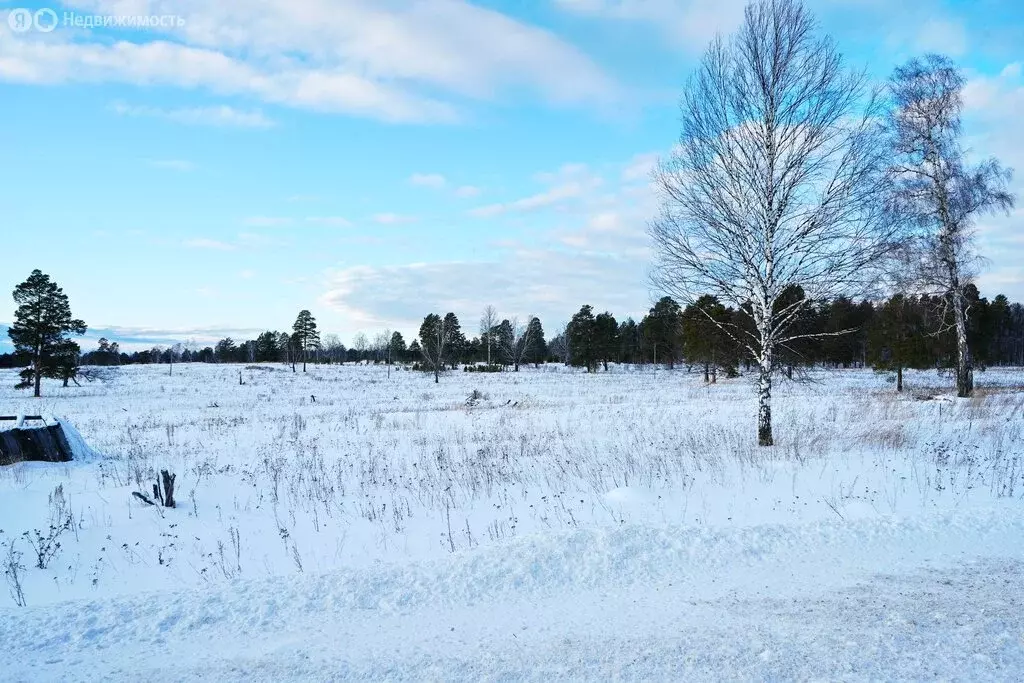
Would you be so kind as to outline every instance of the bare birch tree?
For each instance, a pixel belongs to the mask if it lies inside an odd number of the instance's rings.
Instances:
[[[356,350],[357,363],[363,361],[369,344],[369,342],[366,334],[360,331],[353,336],[352,348]]]
[[[750,318],[751,325],[720,325],[755,359],[759,369],[757,433],[761,446],[773,445],[771,410],[772,382],[778,347],[803,336],[793,325],[812,300],[853,294],[869,285],[874,267],[887,255],[896,230],[883,201],[887,151],[878,121],[880,107],[863,74],[846,70],[831,39],[818,35],[815,19],[799,0],[761,0],[747,6],[742,27],[730,39],[715,38],[688,84],[681,102],[680,143],[654,174],[663,209],[650,228],[657,256],[652,284],[684,305],[694,305],[706,293],[735,306]],[[782,300],[785,289],[799,284],[806,296],[795,302]]]
[[[960,143],[963,77],[952,62],[944,56],[930,54],[921,59],[914,59],[894,71],[889,88],[893,102],[889,123],[896,160],[895,205],[910,221],[923,229],[914,241],[918,249],[912,250],[912,273],[921,289],[940,298],[947,310],[939,319],[947,320],[951,315],[957,341],[956,378],[958,396],[967,397],[973,394],[973,369],[967,334],[968,299],[964,289],[974,278],[979,259],[973,249],[974,221],[982,213],[1013,208],[1014,196],[1006,189],[1013,173],[991,158],[973,166],[967,163]]]
[[[532,323],[536,316],[528,315],[526,324],[521,324],[518,317],[514,317],[509,321],[512,333],[510,336],[500,337],[498,341],[502,346],[502,352],[513,364],[515,373],[519,371],[519,366],[530,351],[531,337],[536,328]]]
[[[391,328],[385,328],[380,337],[382,340],[382,347],[381,352],[382,358],[387,367],[387,375],[390,379],[392,360],[392,350],[393,352],[392,338],[393,334]]]
[[[168,350],[169,377],[173,375],[173,366],[176,361],[180,360],[185,347],[181,342],[179,342],[172,345]]]
[[[479,329],[481,337],[481,342],[485,344],[487,356],[487,365],[491,366],[491,353],[493,330],[498,324],[498,315],[496,309],[491,305],[487,305],[484,310],[481,316]]]
[[[334,333],[329,333],[324,335],[323,340],[323,347],[331,363],[344,363],[346,349],[338,335]]]

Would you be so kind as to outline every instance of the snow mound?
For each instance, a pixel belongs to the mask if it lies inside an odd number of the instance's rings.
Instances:
[[[66,417],[62,417],[54,419],[61,427],[64,433],[65,438],[72,452],[72,457],[73,461],[87,461],[100,458],[100,454],[89,446],[78,431]]]

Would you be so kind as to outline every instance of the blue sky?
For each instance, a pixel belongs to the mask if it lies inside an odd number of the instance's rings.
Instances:
[[[411,335],[426,312],[454,310],[472,332],[483,306],[493,303],[503,316],[538,314],[551,330],[585,302],[622,316],[642,314],[650,305],[645,221],[655,209],[646,174],[677,137],[676,104],[684,81],[712,35],[736,26],[744,3],[731,0],[538,0],[534,2],[287,0],[78,0],[42,3],[0,0],[0,174],[1,292],[7,292],[38,267],[62,284],[77,316],[130,344],[251,336],[257,329],[290,327],[299,308],[311,309],[324,330],[343,336],[392,328]],[[947,52],[967,73],[967,133],[972,149],[1016,167],[1015,189],[1024,189],[1024,141],[1018,118],[1024,107],[1024,2],[829,0],[810,4],[849,60],[881,80],[902,60],[929,50]],[[979,282],[984,293],[1024,300],[1024,210],[983,220],[979,250],[990,260]],[[10,31],[6,15],[13,8],[54,9],[60,22],[51,33]],[[66,15],[113,17],[166,16],[165,25],[140,29],[64,24]],[[0,324],[13,318],[13,302],[0,303]]]

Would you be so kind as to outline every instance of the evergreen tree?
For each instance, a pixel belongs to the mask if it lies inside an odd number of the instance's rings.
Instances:
[[[547,344],[548,352],[548,356],[552,359],[556,361],[567,365],[571,364],[571,352],[569,348],[569,343],[567,337],[568,325],[563,331],[555,335]]]
[[[598,357],[598,350],[595,341],[595,319],[591,305],[584,305],[572,318],[566,329],[566,341],[570,352],[569,361],[571,365],[578,367],[586,367],[588,372],[593,372],[596,368]]]
[[[648,347],[653,351],[654,363],[659,358],[672,369],[679,355],[681,347],[681,334],[682,312],[678,303],[670,297],[666,296],[657,301],[643,321],[644,331],[644,337]]]
[[[539,318],[534,317],[529,320],[528,326],[526,344],[526,348],[523,356],[524,362],[532,362],[536,367],[547,358],[547,346],[543,327]]]
[[[81,358],[80,347],[74,340],[66,339],[55,345],[52,352],[45,365],[44,376],[61,380],[65,388],[69,381],[74,381],[78,386],[77,377]]]
[[[813,361],[815,347],[820,345],[821,341],[811,337],[822,331],[818,317],[818,312],[811,301],[807,300],[803,286],[791,284],[784,289],[774,304],[774,316],[779,317],[786,316],[789,340],[779,343],[775,358],[777,365],[785,367],[787,377],[792,380],[794,365],[810,365]],[[758,339],[755,335],[752,339]]]
[[[26,280],[15,288],[13,295],[17,307],[14,324],[7,331],[17,352],[25,353],[32,360],[30,384],[20,383],[20,387],[34,386],[34,397],[41,396],[41,380],[48,366],[53,368],[53,355],[58,352],[65,356],[68,352],[68,334],[85,334],[86,326],[83,321],[72,318],[68,298],[60,287],[37,268]]]
[[[117,342],[112,343],[104,337],[98,340],[98,347],[96,351],[90,354],[86,354],[89,358],[90,364],[103,366],[116,365],[119,363],[120,350]]]
[[[296,347],[302,355],[303,372],[306,372],[306,366],[309,351],[319,348],[320,342],[320,338],[315,319],[308,310],[301,310],[293,326],[293,336],[295,339]]]
[[[392,335],[389,343],[390,359],[397,359],[400,361],[404,360],[407,350],[405,341],[402,334],[396,330]]]
[[[480,337],[475,337],[467,341],[464,358],[470,362],[475,363],[486,358],[486,350],[482,342]]]
[[[508,319],[504,319],[492,329],[489,337],[494,348],[497,352],[496,357],[499,363],[504,366],[512,364],[514,360],[514,353],[515,333],[511,323]],[[496,356],[492,354],[492,359]]]
[[[455,369],[465,353],[468,345],[465,337],[461,329],[460,323],[457,317],[453,312],[448,312],[444,319],[444,330],[448,337],[447,345],[448,349],[446,356],[446,361]]]
[[[880,306],[871,325],[868,338],[871,349],[871,363],[876,368],[896,371],[898,393],[903,391],[903,375],[905,367],[915,367],[920,356],[922,329],[922,321],[919,308],[915,301],[902,294],[896,294]]]
[[[279,356],[278,342],[279,336],[276,331],[267,331],[260,334],[255,341],[255,362],[271,362],[277,359]]]
[[[445,367],[452,349],[453,342],[462,333],[457,327],[457,320],[453,314],[448,314],[443,319],[437,314],[431,313],[425,317],[419,331],[419,349],[427,367],[433,370],[435,383],[439,383],[439,374]],[[456,325],[454,331],[450,325],[454,321]]]
[[[214,351],[217,362],[222,363],[228,363],[234,361],[237,350],[236,344],[232,338],[228,337],[217,342]]]
[[[608,372],[608,360],[616,357],[618,350],[618,324],[613,315],[607,311],[597,315],[594,321],[594,341],[597,360],[601,361],[604,371]]]
[[[730,324],[731,313],[716,297],[705,295],[686,307],[682,314],[682,338],[684,355],[689,362],[702,364],[705,383],[715,383],[717,379],[717,369],[720,364],[730,364],[728,350],[731,346],[731,340],[722,328]]]
[[[620,323],[618,332],[619,346],[619,362],[635,364],[642,361],[640,340],[641,341],[639,326],[631,317]]]

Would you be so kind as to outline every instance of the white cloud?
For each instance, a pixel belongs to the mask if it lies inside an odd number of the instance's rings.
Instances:
[[[187,160],[173,159],[158,159],[156,160],[148,160],[148,165],[154,168],[172,170],[182,172],[187,172],[195,169],[195,164]]]
[[[473,322],[484,305],[499,302],[503,312],[523,318],[528,314],[539,315],[549,336],[582,305],[588,303],[601,310],[609,309],[618,316],[637,315],[646,308],[648,299],[642,264],[622,259],[615,255],[553,249],[522,249],[505,252],[499,260],[473,262],[419,263],[380,267],[360,266],[329,271],[320,301],[356,327],[368,328],[386,326],[415,332],[426,313],[455,311],[470,335],[475,326]],[[602,282],[601,288],[594,288],[594,282]]]
[[[915,43],[916,52],[936,52],[958,57],[966,53],[968,46],[967,32],[963,23],[943,18],[932,18],[925,22],[918,31]]]
[[[289,245],[289,242],[278,237],[274,237],[261,233],[255,233],[243,232],[238,235],[237,241],[240,246],[255,248],[284,247]]]
[[[988,124],[1009,123],[1018,118],[1024,105],[1024,81],[1021,77],[1021,64],[1016,62],[1005,66],[997,77],[977,75],[967,81],[963,93],[965,111],[968,115],[984,121]]]
[[[979,285],[986,296],[1004,293],[1013,300],[1024,300],[1024,270],[1020,265],[1024,260],[1024,242],[1020,241],[1021,227],[1024,223],[1024,162],[1024,137],[1020,133],[1020,112],[1024,110],[1024,84],[1019,61],[1006,65],[997,76],[976,75],[968,81],[963,92],[966,142],[974,158],[994,156],[1005,166],[1016,169],[1010,189],[1017,195],[1018,208],[1008,216],[1003,214],[981,216],[978,221],[978,244],[980,253],[990,261],[979,279]]]
[[[183,343],[197,349],[207,345],[212,346],[219,340],[229,336],[235,339],[250,339],[258,335],[262,330],[254,328],[228,328],[216,327],[170,328],[114,326],[99,325],[95,327],[91,326],[85,336],[86,340],[95,341],[102,337],[118,342],[122,350],[129,351],[148,349],[156,345],[169,346],[176,343]],[[205,288],[198,289],[217,295],[216,290]]]
[[[727,33],[740,24],[747,0],[555,0],[555,4],[565,11],[579,15],[615,21],[641,22],[653,25],[662,31],[671,44],[692,52],[704,50],[710,40],[718,33]]]
[[[600,104],[612,102],[619,94],[617,85],[585,55],[550,32],[462,0],[446,0],[399,5],[371,0],[223,0],[130,0],[67,0],[69,7],[101,14],[174,14],[184,18],[184,26],[169,28],[160,39],[132,38],[144,42],[91,42],[90,34],[73,42],[58,42],[63,36],[16,38],[0,32],[0,79],[27,83],[110,82],[147,86],[162,85],[252,97],[274,104],[402,122],[455,121],[460,115],[448,97],[492,100],[506,89],[527,90],[554,104]]]
[[[307,223],[323,226],[338,227],[349,227],[353,224],[344,217],[338,216],[317,216],[313,217],[308,217],[305,219]]]
[[[477,187],[469,185],[465,185],[455,189],[455,196],[462,198],[470,198],[478,196],[482,191]]]
[[[201,249],[223,251],[232,251],[236,249],[235,245],[226,242],[205,238],[195,238],[184,241],[184,246],[195,249]]]
[[[573,162],[564,164],[554,171],[543,171],[535,173],[533,177],[536,181],[550,184],[572,180],[577,180],[590,174],[590,168],[586,163]]]
[[[443,188],[446,184],[446,180],[444,176],[436,173],[426,174],[414,173],[409,179],[409,183],[414,186],[427,187],[437,189]]]
[[[524,212],[553,206],[569,200],[578,198],[582,196],[586,188],[585,184],[578,182],[570,182],[530,196],[510,202],[487,205],[470,210],[469,215],[476,217],[491,217],[511,212]]]
[[[485,304],[499,302],[503,312],[520,315],[538,314],[551,334],[583,304],[592,304],[599,310],[611,310],[618,318],[641,315],[651,305],[646,276],[651,253],[645,225],[655,208],[655,197],[649,185],[621,180],[625,170],[636,163],[636,159],[609,170],[609,177],[619,179],[608,187],[587,165],[567,164],[556,171],[534,175],[554,185],[541,199],[520,200],[519,207],[558,206],[563,196],[572,198],[573,210],[557,213],[557,227],[530,237],[528,245],[510,236],[491,243],[491,255],[480,260],[439,263],[410,263],[380,267],[360,266],[328,271],[321,302],[356,327],[390,327],[415,332],[426,313],[453,311],[465,321],[473,321]],[[563,189],[571,183],[577,184],[571,192]],[[513,201],[499,210],[513,210]]]
[[[305,66],[281,56],[271,68],[251,64],[211,49],[191,47],[166,41],[155,41],[141,44],[123,41],[112,44],[56,43],[3,37],[0,32],[0,80],[40,84],[115,82],[141,86],[172,86],[188,89],[201,88],[221,95],[249,95],[273,103],[298,108],[371,117],[393,122],[454,121],[456,117],[453,107],[435,100],[419,97],[386,84],[376,82],[353,73]]]
[[[418,219],[414,216],[403,215],[394,213],[381,213],[373,215],[372,220],[377,223],[384,225],[395,225],[416,222]]]
[[[490,204],[472,209],[467,213],[476,218],[492,217],[508,213],[525,212],[556,206],[582,197],[602,184],[602,179],[591,172],[585,164],[566,164],[556,171],[535,174],[535,179],[548,183],[557,183],[543,191],[511,202]]]
[[[330,227],[349,227],[353,224],[347,219],[341,216],[310,216],[300,219],[287,216],[271,216],[257,215],[248,217],[242,220],[244,225],[254,228],[277,228],[293,226],[300,222],[310,225]]]
[[[290,217],[258,216],[251,216],[244,219],[243,222],[246,226],[253,227],[279,227],[288,226],[294,224],[294,219]]]
[[[1006,79],[1017,79],[1021,77],[1022,71],[1022,64],[1019,62],[1015,62],[1005,66],[1001,72],[999,77]]]
[[[621,175],[621,179],[626,182],[641,181],[649,180],[651,174],[656,167],[661,155],[657,152],[650,152],[635,155],[623,170]]]
[[[263,115],[259,110],[249,111],[240,110],[226,105],[201,107],[164,109],[156,107],[129,105],[122,102],[114,102],[109,109],[122,116],[158,118],[189,125],[265,129],[275,126],[274,122]]]

